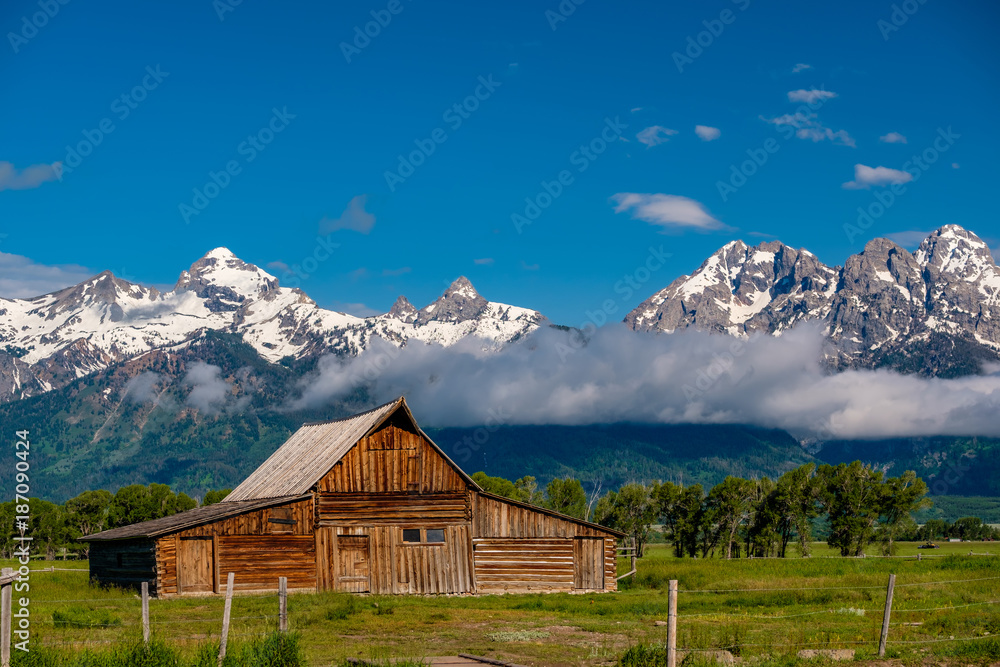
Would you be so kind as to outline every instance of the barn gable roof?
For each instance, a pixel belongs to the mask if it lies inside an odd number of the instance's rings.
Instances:
[[[360,440],[376,430],[398,411],[402,410],[414,427],[448,463],[472,488],[479,490],[479,486],[446,455],[418,426],[403,396],[368,411],[342,419],[308,423],[302,426],[244,481],[231,492],[223,502],[230,502],[305,494],[344,457]]]
[[[107,530],[81,538],[81,541],[106,541],[156,537],[253,511],[301,500],[310,499],[308,495],[276,498],[250,500],[238,502],[222,502],[189,510],[169,516]]]

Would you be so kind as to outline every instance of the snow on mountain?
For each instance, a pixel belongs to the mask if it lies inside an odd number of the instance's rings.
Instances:
[[[975,352],[978,358],[996,358],[1000,348],[1000,272],[986,243],[958,225],[948,225],[932,233],[913,254],[886,239],[873,239],[860,254],[850,256],[843,267],[825,267],[813,254],[770,241],[751,248],[737,240],[722,247],[689,276],[683,276],[649,298],[624,318],[633,330],[671,332],[689,327],[741,336],[757,332],[778,335],[802,321],[824,322],[831,344],[827,360],[836,366],[876,366],[888,359],[899,365],[931,348],[940,356],[942,347],[951,348],[950,354],[966,354],[969,349],[955,341],[971,341],[985,349]]]
[[[105,272],[78,285],[32,299],[0,299],[0,400],[10,400],[42,393],[78,377],[156,349],[184,345],[212,330],[239,334],[265,358],[274,363],[287,356],[299,358],[326,353],[354,355],[364,350],[375,335],[401,346],[412,340],[451,345],[471,335],[482,340],[485,348],[496,348],[537,328],[545,319],[538,312],[485,300],[465,278],[458,279],[436,302],[418,311],[402,296],[388,313],[367,319],[320,308],[300,290],[280,287],[278,279],[258,267],[245,263],[225,248],[215,248],[181,274],[173,290],[165,292],[131,283]]]

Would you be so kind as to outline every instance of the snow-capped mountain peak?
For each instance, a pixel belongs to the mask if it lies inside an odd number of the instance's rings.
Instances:
[[[209,330],[239,334],[267,360],[276,362],[287,356],[299,358],[330,353],[349,355],[361,353],[376,336],[401,346],[412,340],[451,345],[469,336],[481,341],[485,349],[501,346],[537,328],[544,319],[538,312],[486,301],[464,277],[457,280],[433,303],[419,312],[402,296],[388,313],[368,319],[320,308],[300,290],[280,287],[278,279],[255,265],[244,262],[226,248],[215,248],[192,264],[169,293],[131,283],[105,272],[62,291],[32,299],[2,299],[0,307],[0,401],[42,393],[75,378],[156,349],[188,345]]]
[[[689,327],[740,335],[758,332],[777,334],[806,319],[826,323],[836,365],[877,365],[887,359],[905,365],[901,360],[930,347],[937,356],[943,335],[949,340],[965,339],[973,346],[985,346],[981,358],[995,357],[1000,350],[1000,273],[985,242],[958,225],[946,225],[931,234],[913,255],[888,239],[878,238],[869,241],[861,253],[849,257],[842,268],[826,267],[811,253],[774,242],[748,247],[740,242],[727,243],[689,276],[682,276],[627,315],[624,321],[634,329],[670,332]],[[951,344],[953,350],[968,348]]]

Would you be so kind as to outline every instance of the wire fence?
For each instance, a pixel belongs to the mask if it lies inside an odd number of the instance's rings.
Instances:
[[[224,630],[222,610],[196,609],[180,618],[173,601],[156,601],[147,611],[151,631],[161,628],[172,641],[199,641],[218,639],[224,632],[228,638],[257,638],[280,627],[282,598],[280,593],[247,592],[231,596],[228,603],[238,607],[228,618],[235,626],[232,631]],[[86,646],[121,642],[120,632],[114,636],[87,635],[67,636],[75,632],[122,630],[142,627],[143,604],[149,605],[149,600],[136,595],[131,597],[87,597],[56,599],[34,599],[32,604],[49,608],[53,606],[88,605],[91,609],[83,610],[79,619],[34,618],[33,622],[53,629],[37,639],[40,646]],[[732,623],[746,621],[777,622],[788,619],[835,615],[861,615],[885,613],[885,608],[818,608],[796,613],[735,613],[723,610],[688,614],[675,612],[675,618],[680,621]],[[786,636],[772,642],[716,641],[717,646],[696,645],[680,647],[676,651],[695,652],[730,651],[751,648],[779,648],[833,650],[838,647],[873,646],[874,640],[831,636],[813,641],[798,641]],[[753,588],[679,589],[677,595],[745,594],[809,591],[813,592],[886,590],[886,584],[847,586],[792,586]],[[906,607],[905,601],[889,608],[893,614],[933,614],[1000,605],[1000,599],[985,599],[932,606]],[[912,632],[890,642],[894,645],[914,646],[978,641],[999,638],[992,635],[912,638]],[[931,581],[900,582],[894,588],[954,586],[1000,581],[1000,576]],[[121,618],[86,622],[87,613],[110,608]],[[907,621],[883,625],[883,637],[890,628],[914,630],[919,624]],[[879,628],[866,625],[859,631],[877,637]],[[221,599],[213,596],[204,598],[207,606],[218,606]],[[204,628],[203,632],[191,632],[191,626]],[[186,604],[200,598],[184,598]],[[991,592],[995,590],[992,586],[983,588]]]

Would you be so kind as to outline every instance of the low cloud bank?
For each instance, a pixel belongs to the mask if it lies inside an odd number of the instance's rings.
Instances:
[[[412,343],[400,350],[379,339],[361,356],[347,361],[326,356],[314,374],[303,379],[291,408],[318,408],[365,385],[380,403],[404,393],[422,423],[437,426],[473,426],[487,423],[576,425],[625,421],[651,423],[750,424],[785,429],[799,437],[858,439],[938,435],[1000,435],[1000,373],[955,379],[920,378],[887,371],[850,371],[829,375],[820,364],[825,339],[816,327],[800,327],[779,338],[764,336],[743,340],[691,331],[667,335],[639,334],[618,325],[599,328],[584,345],[577,334],[547,328],[497,353],[485,353],[470,340],[450,348]]]

